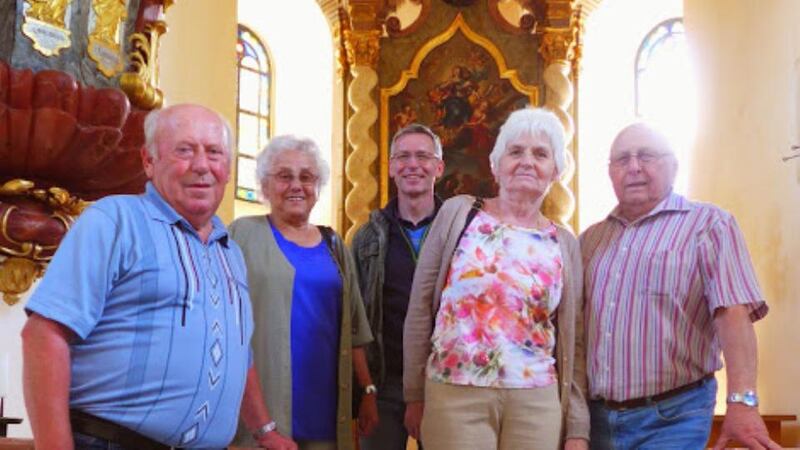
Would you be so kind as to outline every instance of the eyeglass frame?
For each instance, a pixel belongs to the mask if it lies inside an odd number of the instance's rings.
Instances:
[[[278,172],[268,173],[267,175],[274,178],[282,184],[289,186],[296,180],[303,186],[309,187],[317,185],[320,179],[320,176],[310,171],[301,171],[297,174],[287,170],[279,170]],[[304,181],[303,176],[309,176],[310,178]]]
[[[631,153],[629,152],[624,153],[615,157],[611,157],[608,162],[611,167],[616,168],[625,168],[635,159],[641,166],[648,166],[657,162],[666,156],[671,155],[669,152],[657,152],[644,150]]]
[[[421,163],[427,163],[440,160],[441,158],[433,152],[429,152],[422,150],[412,151],[408,151],[400,150],[390,156],[389,160],[394,160],[400,162],[404,164],[409,163],[412,157]]]

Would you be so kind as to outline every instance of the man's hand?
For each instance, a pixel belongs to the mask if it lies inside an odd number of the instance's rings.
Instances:
[[[420,401],[415,402],[410,402],[406,404],[404,423],[409,435],[418,441],[420,440],[420,436],[421,422],[424,410],[424,402]]]
[[[570,438],[565,440],[564,450],[588,450],[589,448],[588,441],[584,439],[576,438]]]
[[[361,399],[359,408],[358,425],[358,431],[361,436],[367,436],[371,434],[377,426],[379,422],[379,418],[376,397],[376,393],[364,394]]]
[[[746,446],[750,449],[781,449],[780,445],[770,439],[765,425],[761,417],[758,412],[757,408],[748,406],[741,404],[734,403],[728,404],[726,413],[719,438],[716,442],[714,448],[716,450],[723,449],[729,440],[735,440]]]
[[[281,435],[278,431],[272,431],[262,436],[258,441],[260,447],[271,450],[297,450],[298,448],[294,441]]]

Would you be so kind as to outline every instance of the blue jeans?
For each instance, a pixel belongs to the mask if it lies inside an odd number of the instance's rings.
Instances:
[[[405,405],[403,398],[402,378],[386,378],[386,380],[378,391],[377,403],[379,418],[379,424],[370,436],[360,438],[360,450],[405,450],[408,438],[408,434],[404,425]],[[422,450],[422,446],[418,442],[418,448]]]
[[[709,438],[716,398],[717,384],[715,379],[711,378],[702,382],[700,386],[665,400],[638,408],[617,411],[609,408],[601,401],[590,401],[591,425],[591,450],[663,449],[704,449]]]

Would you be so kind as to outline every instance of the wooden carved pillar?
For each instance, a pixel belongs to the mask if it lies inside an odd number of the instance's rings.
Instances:
[[[574,123],[570,110],[574,96],[574,86],[571,75],[573,70],[577,65],[577,46],[580,34],[580,21],[575,0],[546,0],[546,27],[543,28],[539,52],[544,62],[543,78],[545,91],[545,107],[551,110],[559,117],[566,131],[566,143],[568,150],[574,134]],[[544,214],[565,226],[574,225],[572,218],[575,208],[575,197],[568,187],[575,172],[574,154],[567,150],[567,167],[561,179],[554,183],[543,205]]]
[[[378,107],[372,93],[378,81],[377,68],[381,30],[379,19],[381,9],[380,2],[375,0],[351,0],[347,7],[349,23],[343,34],[349,69],[352,78],[347,91],[347,100],[353,112],[346,124],[348,145],[353,149],[346,161],[345,175],[352,187],[345,199],[345,213],[351,224],[345,233],[345,238],[348,243],[357,229],[368,220],[371,207],[377,199],[378,191],[378,182],[368,169],[378,157],[378,144],[370,133],[378,118]]]

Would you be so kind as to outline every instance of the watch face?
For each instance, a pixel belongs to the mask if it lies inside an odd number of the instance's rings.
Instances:
[[[758,398],[754,391],[748,391],[746,392],[745,392],[742,399],[742,403],[748,406],[753,407],[758,406]]]

